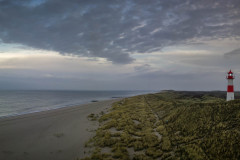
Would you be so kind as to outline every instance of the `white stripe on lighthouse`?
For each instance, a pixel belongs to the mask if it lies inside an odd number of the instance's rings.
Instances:
[[[228,85],[234,86],[233,85],[233,79],[228,79]]]
[[[227,92],[227,101],[234,100],[234,92]]]

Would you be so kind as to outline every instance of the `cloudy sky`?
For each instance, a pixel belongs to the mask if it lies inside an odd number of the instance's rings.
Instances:
[[[234,0],[115,0],[0,0],[0,89],[36,89],[113,90],[160,90],[164,89],[187,90],[225,90],[227,83],[225,76],[230,67],[236,74],[235,85],[236,90],[240,90],[240,34],[240,0]]]

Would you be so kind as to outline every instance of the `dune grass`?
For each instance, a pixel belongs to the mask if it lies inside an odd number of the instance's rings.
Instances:
[[[86,143],[86,147],[92,148],[92,153],[89,157],[83,158],[83,160],[104,159],[122,159],[126,160],[131,159],[137,160],[164,159],[192,159],[196,160],[217,159],[240,159],[240,106],[240,101],[238,100],[227,102],[218,94],[205,92],[182,92],[166,91],[161,93],[137,96],[124,99],[114,104],[109,113],[104,114],[98,119],[100,126],[96,131],[96,135]],[[108,152],[104,151],[105,147],[110,148]]]

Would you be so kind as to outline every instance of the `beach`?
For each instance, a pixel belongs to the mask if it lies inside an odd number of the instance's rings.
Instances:
[[[110,108],[112,103],[117,101],[120,99],[114,99],[110,100],[102,101],[72,107],[68,107],[52,110],[28,114],[3,118],[0,118],[0,160],[44,160],[71,160],[87,156],[87,151],[84,147],[86,141],[94,135],[94,130],[98,128],[98,122],[94,121],[88,120],[88,117],[91,113],[98,114],[102,111],[105,112]]]

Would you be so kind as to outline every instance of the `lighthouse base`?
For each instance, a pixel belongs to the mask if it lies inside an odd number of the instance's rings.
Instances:
[[[227,98],[226,99],[227,101],[234,100],[234,92],[227,92]]]

